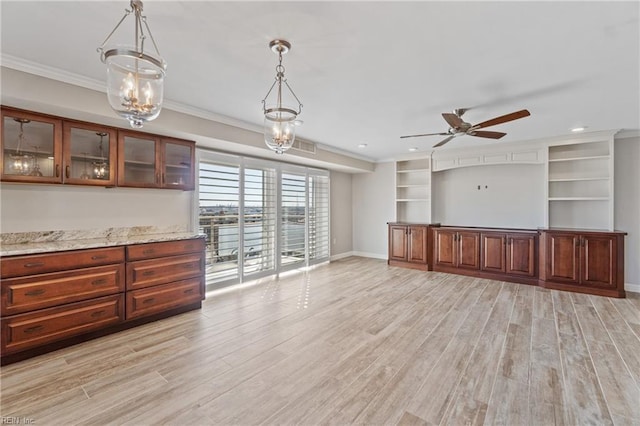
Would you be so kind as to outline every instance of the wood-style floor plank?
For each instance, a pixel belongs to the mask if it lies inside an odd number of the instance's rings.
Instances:
[[[298,424],[463,425],[500,424],[517,425],[640,424],[640,296],[631,293],[628,299],[613,299],[440,273],[390,267],[383,261],[353,257],[295,273],[261,279],[249,285],[211,294],[200,309],[0,368],[0,415],[32,419],[37,424],[226,424]]]

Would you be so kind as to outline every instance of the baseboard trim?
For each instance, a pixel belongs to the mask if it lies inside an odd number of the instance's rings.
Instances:
[[[340,254],[333,255],[330,257],[330,261],[335,261],[349,257],[354,256],[354,252],[353,251],[349,251],[349,252],[340,253]]]
[[[357,256],[371,258],[385,260],[387,260],[387,255],[385,254],[371,253],[365,252],[353,251],[352,254],[353,256]]]
[[[629,292],[640,293],[640,284],[637,284],[625,283],[625,291]]]

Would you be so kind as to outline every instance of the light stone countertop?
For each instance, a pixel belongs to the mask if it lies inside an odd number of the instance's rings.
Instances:
[[[121,235],[98,238],[92,238],[68,240],[63,240],[43,242],[29,242],[10,244],[2,244],[0,247],[0,257],[10,256],[74,250],[109,247],[125,245],[179,240],[197,238],[204,238],[206,235],[190,232],[171,232],[165,233],[138,235]]]

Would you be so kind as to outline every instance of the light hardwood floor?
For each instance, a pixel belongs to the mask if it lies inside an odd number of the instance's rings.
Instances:
[[[388,267],[384,261],[352,257],[281,278],[262,280],[258,285],[209,297],[201,309],[1,368],[1,415],[32,419],[37,425],[104,424],[377,424],[455,425],[478,424],[533,425],[640,424],[640,295],[632,294],[625,300],[554,291],[523,285]]]

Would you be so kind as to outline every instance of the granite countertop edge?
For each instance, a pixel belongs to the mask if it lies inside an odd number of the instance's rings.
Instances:
[[[178,233],[174,233],[154,234],[105,238],[81,239],[46,242],[13,244],[5,244],[0,247],[0,257],[45,253],[96,248],[103,248],[135,244],[139,244],[180,240],[198,238],[205,238],[204,234],[189,232],[182,232]]]

